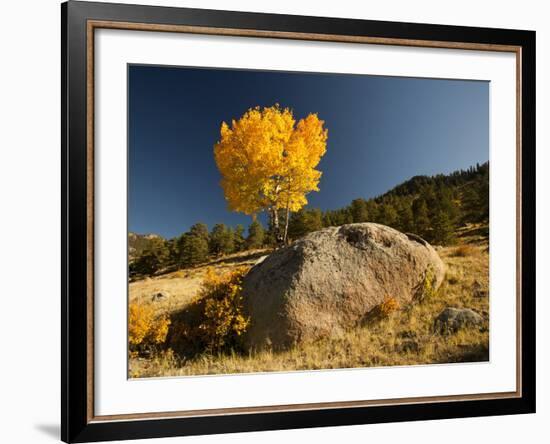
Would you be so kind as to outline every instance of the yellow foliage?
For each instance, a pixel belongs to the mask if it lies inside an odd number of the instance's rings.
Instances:
[[[383,317],[387,317],[388,316],[392,313],[400,309],[400,305],[397,299],[393,297],[386,297],[384,301],[380,304],[379,309],[380,313]]]
[[[136,349],[164,343],[165,342],[170,324],[170,320],[163,316],[155,316],[153,306],[135,303],[131,303],[129,307],[129,317],[128,328],[130,348]]]
[[[202,295],[203,307],[202,320],[198,327],[202,341],[206,344],[207,349],[218,350],[231,343],[245,332],[249,324],[249,318],[243,313],[242,280],[249,268],[241,267],[231,272],[220,275],[209,269],[203,285]]]
[[[222,175],[221,184],[230,209],[252,215],[264,209],[287,209],[291,211],[297,211],[307,204],[306,194],[312,191],[319,191],[318,184],[322,173],[316,168],[325,152],[328,132],[323,126],[324,122],[314,113],[296,123],[291,110],[276,105],[268,108],[251,108],[238,120],[233,120],[230,126],[223,121],[220,132],[221,139],[214,147],[215,161]]]
[[[205,352],[203,351],[218,352],[226,348],[238,348],[241,335],[245,332],[249,324],[249,317],[244,314],[242,291],[242,279],[250,267],[240,267],[232,271],[219,274],[211,267],[207,270],[202,289],[196,301],[189,305],[176,319],[169,335],[169,345],[183,355]]]
[[[436,292],[435,283],[436,285],[436,277],[434,272],[432,268],[428,267],[424,276],[423,280],[421,284],[420,292],[418,294],[418,298],[420,301],[429,300],[435,296]]]
[[[387,317],[391,314],[397,311],[401,308],[399,301],[394,297],[390,296],[386,296],[382,302],[374,307],[367,315],[364,319],[366,323],[375,322],[379,322]]]

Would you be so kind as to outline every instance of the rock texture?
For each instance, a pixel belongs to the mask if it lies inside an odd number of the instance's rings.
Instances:
[[[389,297],[393,297],[402,304],[410,302],[421,289],[428,269],[432,270],[437,288],[444,277],[444,265],[436,252],[426,241],[415,235],[404,234],[386,226],[370,223],[362,223],[326,228],[308,235],[289,246],[276,251],[252,268],[244,279],[243,288],[245,307],[251,317],[251,322],[244,342],[251,349],[267,346],[283,348],[297,342],[313,340],[330,335],[335,336],[364,319],[368,312]]]
[[[483,318],[481,315],[470,309],[464,308],[459,308],[447,307],[437,316],[434,322],[434,330],[442,334],[454,333],[464,327],[469,326],[480,326],[483,322]]]

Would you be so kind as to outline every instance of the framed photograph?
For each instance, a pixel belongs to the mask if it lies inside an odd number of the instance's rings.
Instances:
[[[68,1],[62,5],[62,440],[82,442],[525,413],[535,412],[535,32],[525,31]]]

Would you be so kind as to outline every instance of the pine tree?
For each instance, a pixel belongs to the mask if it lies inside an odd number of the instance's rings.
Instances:
[[[478,191],[479,196],[478,200],[479,216],[481,221],[488,221],[489,217],[489,179],[488,174],[480,181],[479,188],[479,193]]]
[[[243,225],[239,224],[235,227],[233,235],[234,239],[234,247],[235,251],[242,251],[244,248],[245,243],[244,234],[244,229]]]
[[[414,227],[413,214],[411,205],[408,201],[404,201],[398,211],[398,217],[397,228],[404,233],[414,231]]]
[[[478,219],[479,213],[479,207],[478,209],[479,196],[477,188],[472,184],[471,184],[464,187],[462,191],[462,218],[463,222],[465,222]]]
[[[130,264],[129,269],[130,275],[151,275],[163,267],[166,266],[170,258],[170,251],[168,242],[160,238],[152,239],[148,247],[135,261]]]
[[[369,212],[367,206],[367,202],[363,199],[356,199],[351,202],[350,210],[352,217],[354,223],[365,222],[369,221]]]
[[[376,222],[379,211],[378,205],[374,199],[369,199],[367,202],[366,207],[369,219],[369,221],[374,222]]]
[[[432,242],[441,245],[448,245],[454,242],[455,238],[454,234],[455,232],[455,228],[453,223],[448,213],[440,209],[434,216],[432,220],[432,225],[433,229],[431,233],[431,237],[430,242]]]
[[[308,233],[319,230],[323,228],[323,217],[322,212],[318,209],[302,209],[291,216],[289,227],[289,236],[293,239],[297,239]]]
[[[194,236],[202,238],[208,242],[209,240],[209,233],[207,225],[203,223],[200,222],[195,224],[190,228],[189,233]]]
[[[209,240],[210,253],[218,255],[221,254],[231,254],[234,250],[234,241],[233,230],[222,223],[223,224],[217,224],[213,227]]]
[[[378,218],[379,223],[392,227],[396,227],[398,218],[398,215],[395,209],[391,203],[385,203],[380,206]]]
[[[422,237],[427,237],[430,229],[430,220],[428,214],[428,207],[426,201],[423,197],[419,197],[413,201],[412,209],[414,220],[414,232]]]
[[[203,262],[208,258],[209,248],[209,238],[208,227],[202,223],[197,223],[190,228],[189,232],[185,233],[179,238],[177,242],[179,253],[179,259],[178,261],[180,266],[193,266]]]
[[[246,245],[247,249],[253,249],[260,248],[264,246],[264,235],[265,235],[263,227],[259,221],[255,220],[250,225],[248,231],[248,235],[246,241]]]
[[[183,245],[184,247],[182,253],[181,259],[182,263],[186,266],[194,266],[199,264],[205,261],[208,257],[209,250],[208,246],[208,242],[202,237],[197,236],[193,235],[184,235],[185,240]]]

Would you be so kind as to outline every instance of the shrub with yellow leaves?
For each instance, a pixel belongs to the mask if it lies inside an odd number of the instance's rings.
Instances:
[[[430,266],[426,271],[420,286],[419,290],[415,298],[421,302],[430,300],[434,298],[436,294],[436,277],[434,271]]]
[[[210,350],[219,350],[228,345],[235,345],[235,340],[243,334],[248,326],[249,318],[243,313],[242,280],[248,270],[245,266],[230,273],[221,276],[210,270],[207,274],[201,295],[204,302],[203,319],[198,327],[201,332],[200,336]]]
[[[373,322],[377,322],[383,319],[387,318],[393,313],[397,311],[401,308],[399,301],[394,297],[387,295],[382,302],[369,311],[364,320],[366,323]]]
[[[169,345],[181,354],[186,355],[204,352],[220,352],[226,349],[239,348],[241,337],[246,330],[250,321],[244,310],[242,291],[242,279],[248,271],[249,267],[241,267],[231,272],[220,274],[210,267],[207,271],[202,289],[196,301],[192,303],[174,318],[174,323],[170,331],[168,341]]]
[[[165,342],[170,324],[170,320],[163,316],[156,316],[152,305],[141,304],[134,302],[129,305],[128,332],[130,350],[134,352],[139,352],[162,344]]]
[[[384,300],[379,306],[380,315],[383,317],[387,317],[388,316],[392,313],[400,309],[400,305],[398,300],[394,297],[387,296]]]

